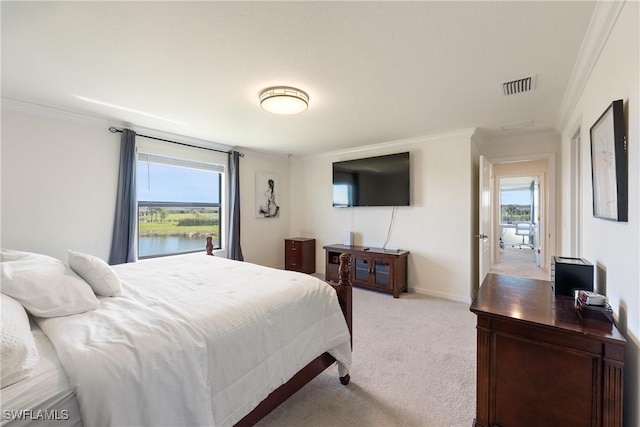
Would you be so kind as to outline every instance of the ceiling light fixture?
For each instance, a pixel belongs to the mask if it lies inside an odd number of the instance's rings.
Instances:
[[[296,88],[284,86],[277,86],[265,89],[261,92],[259,97],[261,107],[266,111],[277,114],[297,114],[303,112],[308,108],[309,96],[303,91]]]

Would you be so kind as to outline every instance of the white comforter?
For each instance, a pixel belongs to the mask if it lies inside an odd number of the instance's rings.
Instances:
[[[85,426],[233,425],[249,412],[272,391],[321,353],[328,351],[337,359],[340,375],[346,375],[351,363],[349,334],[334,290],[325,283],[311,276],[198,254],[153,259],[113,267],[123,281],[123,297],[103,298],[99,309],[78,315],[38,320],[40,326],[53,343],[79,402]]]

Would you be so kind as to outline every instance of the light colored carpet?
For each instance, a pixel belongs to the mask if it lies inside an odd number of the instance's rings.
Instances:
[[[504,250],[500,250],[499,258],[496,263],[491,264],[490,269],[491,273],[508,275],[543,280],[549,280],[549,275],[545,269],[539,268],[535,262],[535,254],[532,249],[525,247],[521,249],[507,246]]]
[[[331,366],[259,423],[257,427],[330,426],[370,426],[471,427],[475,412],[476,318],[467,304],[439,299],[417,294],[402,294],[398,300],[389,295],[354,287],[354,345],[350,384],[344,387],[339,383],[337,369]]]

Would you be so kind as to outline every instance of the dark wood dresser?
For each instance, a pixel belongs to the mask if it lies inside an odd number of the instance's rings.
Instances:
[[[285,269],[301,272],[309,274],[315,273],[315,239],[298,237],[285,239]]]
[[[613,324],[593,319],[580,319],[576,313],[573,296],[554,296],[550,282],[509,276],[488,274],[470,308],[477,316],[477,354],[476,417],[473,425],[477,427],[498,427],[600,426],[607,427],[622,426],[622,402],[624,355],[626,341]]]

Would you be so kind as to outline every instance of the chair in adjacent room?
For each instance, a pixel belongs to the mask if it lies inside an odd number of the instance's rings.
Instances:
[[[512,247],[519,247],[521,250],[524,245],[532,249],[534,248],[531,242],[531,239],[534,233],[534,228],[532,223],[524,222],[516,224],[515,235],[518,236],[522,236],[522,243],[512,245]],[[525,243],[525,238],[528,240]]]

